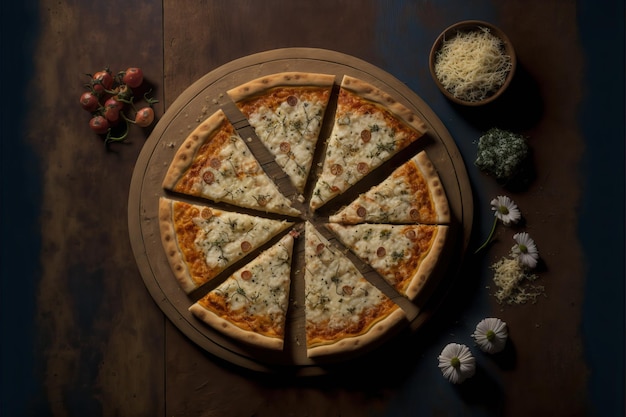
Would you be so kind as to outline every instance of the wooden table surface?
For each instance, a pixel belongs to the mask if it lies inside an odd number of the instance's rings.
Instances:
[[[322,0],[314,1],[185,0],[88,2],[44,0],[2,3],[2,75],[5,104],[2,113],[2,283],[0,301],[3,341],[0,346],[2,376],[0,416],[463,416],[616,416],[624,413],[624,3],[618,1],[516,0],[498,1]],[[264,51],[291,47],[323,48],[359,58],[393,75],[423,99],[447,127],[464,159],[474,194],[473,248],[487,237],[493,218],[488,201],[497,195],[511,195],[525,215],[523,227],[537,242],[542,260],[537,283],[545,287],[545,296],[532,303],[510,306],[496,303],[490,265],[508,253],[514,229],[498,227],[495,242],[483,255],[469,258],[437,313],[399,347],[385,348],[312,379],[247,371],[199,348],[165,316],[144,285],[130,245],[127,209],[133,168],[151,130],[133,129],[126,142],[107,147],[87,127],[88,115],[77,105],[87,74],[108,67],[116,71],[131,66],[142,67],[158,101],[155,107],[159,119],[184,90],[209,72],[236,59]],[[505,31],[516,48],[519,70],[508,98],[491,107],[466,109],[454,106],[436,90],[427,68],[428,51],[435,38],[448,24],[467,19],[487,20]],[[525,189],[507,190],[473,166],[478,136],[496,125],[528,136],[536,169],[536,178]],[[479,363],[477,375],[458,387],[446,382],[437,367],[437,354],[450,341],[470,345]],[[479,353],[470,336],[477,322],[493,315],[509,324],[510,340],[504,355],[491,356]],[[406,366],[386,366],[385,354],[406,357]]]

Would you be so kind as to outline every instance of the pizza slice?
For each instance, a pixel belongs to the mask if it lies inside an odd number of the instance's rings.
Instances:
[[[161,197],[159,204],[159,221],[162,243],[169,263],[175,276],[183,290],[188,293],[211,280],[235,262],[241,259],[293,224],[284,220],[273,220],[245,214],[226,211],[206,206],[193,204]]]
[[[335,214],[329,217],[329,221],[333,223],[353,224],[364,223],[390,223],[403,224],[410,223],[433,224],[445,224],[450,222],[450,211],[446,195],[440,179],[434,166],[424,150],[396,169],[382,182],[372,188]]]
[[[223,202],[251,209],[296,216],[300,213],[285,196],[281,194],[275,183],[269,178],[243,140],[220,109],[199,125],[184,141],[176,153],[163,181],[163,188],[183,194],[206,198],[216,202]]]
[[[308,357],[346,353],[379,340],[384,334],[404,320],[406,314],[393,301],[365,279],[352,262],[340,251],[331,247],[329,243],[310,222],[305,222],[305,257],[306,267],[304,276],[305,286],[306,349]]]
[[[378,88],[356,78],[344,76],[338,96],[338,102],[333,126],[327,146],[321,173],[315,185],[310,201],[311,210],[315,210],[345,191],[398,152],[422,136],[426,130],[426,125],[415,113]]]
[[[274,157],[276,162],[285,172],[298,192],[302,193],[309,175],[315,149],[326,109],[334,83],[335,75],[297,72],[285,72],[265,76],[248,82],[226,92],[246,117],[260,140]]]
[[[232,338],[255,346],[269,349],[282,350],[284,344],[285,324],[289,297],[291,266],[294,238],[292,234],[286,234],[281,240],[230,276],[221,284],[189,307],[189,311],[205,323]]]
[[[430,276],[442,253],[447,235],[448,226],[442,225],[405,225],[371,224],[343,225],[330,223],[326,226],[338,237],[340,241],[362,260],[368,264],[399,292],[409,299],[414,300]]]

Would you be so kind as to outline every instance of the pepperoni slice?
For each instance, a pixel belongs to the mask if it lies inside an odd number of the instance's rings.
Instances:
[[[280,145],[280,151],[284,153],[288,153],[292,150],[291,149],[290,143],[286,142],[281,142]]]
[[[340,188],[338,186],[334,185],[330,187],[330,190],[333,192],[339,192],[340,190]]]
[[[342,287],[342,293],[346,295],[352,295],[353,292],[353,288],[350,286],[346,285]]]
[[[386,249],[383,247],[379,247],[376,252],[377,256],[382,258],[383,257],[386,255]]]
[[[415,230],[411,229],[410,229],[405,232],[405,237],[412,241],[417,239],[417,234]]]
[[[369,130],[362,130],[360,134],[361,138],[364,143],[368,143],[371,139],[371,131]]]
[[[325,248],[326,247],[324,243],[319,243],[316,248],[316,254],[320,254]]]
[[[252,248],[252,246],[250,242],[248,241],[243,241],[240,246],[241,246],[241,250],[244,252],[249,252]]]
[[[330,169],[331,173],[336,176],[341,175],[343,172],[343,167],[339,164],[333,164]]]
[[[209,163],[211,167],[215,169],[219,169],[221,166],[221,161],[219,158],[215,157],[213,158],[211,158]]]
[[[365,207],[361,206],[359,206],[356,211],[356,213],[359,217],[363,218],[367,215],[367,211]]]
[[[415,209],[411,209],[409,214],[412,220],[418,220],[420,216],[419,211],[420,210],[413,208]]]
[[[252,278],[252,274],[251,271],[247,270],[245,270],[241,272],[241,277],[242,279],[247,281],[251,279]]]
[[[202,218],[207,220],[211,218],[213,215],[212,211],[210,208],[206,207],[204,208],[203,208],[200,214]]]
[[[369,171],[369,166],[367,163],[363,162],[359,162],[357,165],[357,171],[361,174],[367,174]]]
[[[298,101],[297,97],[290,95],[289,97],[288,95],[286,102],[291,106],[297,106],[295,105],[299,102]]]
[[[268,200],[266,196],[261,195],[257,197],[257,203],[262,207],[266,206],[268,204]]]
[[[210,171],[206,171],[203,175],[202,177],[205,183],[210,185],[211,184],[215,181],[215,177],[213,173]]]

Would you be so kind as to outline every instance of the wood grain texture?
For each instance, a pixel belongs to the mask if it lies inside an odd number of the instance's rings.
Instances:
[[[111,2],[94,14],[91,2],[44,2],[40,5],[41,21],[36,64],[37,75],[30,87],[35,94],[31,102],[28,141],[38,154],[42,188],[40,216],[42,251],[37,256],[42,268],[37,295],[41,381],[51,415],[158,415],[163,413],[163,318],[143,286],[129,245],[126,211],[130,179],[134,162],[148,132],[134,127],[126,143],[106,149],[102,140],[90,131],[88,126],[89,114],[80,108],[77,101],[88,79],[86,75],[108,67],[115,72],[134,66],[145,68],[148,80],[157,81],[162,78],[162,48],[160,36],[145,35],[149,27],[160,28],[161,8],[152,2],[137,3],[133,15],[119,12],[127,7],[123,2]],[[155,98],[163,98],[156,84],[154,91]]]
[[[21,257],[3,257],[3,314],[2,365],[17,361],[11,354],[20,351],[34,363],[4,368],[0,415],[174,416],[256,416],[549,415],[615,415],[623,413],[623,393],[611,392],[623,386],[623,346],[623,334],[613,335],[614,322],[604,311],[623,310],[623,303],[598,306],[598,300],[615,301],[611,289],[623,287],[623,267],[620,253],[609,259],[607,246],[624,237],[608,227],[583,237],[598,223],[613,225],[615,207],[623,208],[623,200],[602,208],[590,199],[589,188],[614,193],[604,173],[619,171],[595,167],[620,158],[608,154],[623,147],[623,129],[605,108],[618,102],[623,114],[623,92],[606,91],[596,75],[623,71],[623,36],[616,42],[603,19],[613,13],[623,29],[623,9],[605,2],[561,0],[460,1],[366,0],[293,1],[275,0],[175,0],[103,3],[43,0],[22,2],[36,19],[23,23],[23,14],[4,13],[17,3],[3,2],[1,47],[33,41],[33,67],[20,65],[31,60],[5,55],[29,80],[15,88],[25,106],[17,108],[20,117],[2,119],[16,134],[2,139],[2,172],[21,193],[3,195],[4,212],[16,215],[3,220],[3,255],[20,251]],[[128,191],[134,167],[148,134],[135,130],[127,142],[108,151],[87,127],[88,115],[77,107],[85,75],[107,66],[117,70],[134,64],[143,67],[158,99],[157,112],[160,116],[191,83],[223,64],[254,53],[285,47],[315,47],[343,52],[372,63],[403,81],[432,107],[454,137],[469,168],[473,160],[477,136],[495,123],[529,135],[538,174],[528,188],[507,190],[470,168],[479,230],[471,241],[478,246],[491,227],[490,199],[499,194],[511,194],[525,216],[521,229],[499,228],[494,246],[464,267],[464,278],[447,299],[436,321],[382,354],[407,358],[405,365],[389,369],[386,362],[371,360],[375,370],[346,367],[329,377],[301,379],[255,374],[230,365],[205,352],[167,320],[146,289],[131,250],[127,222]],[[506,32],[516,47],[520,68],[512,94],[496,106],[471,111],[448,104],[429,79],[426,52],[438,33],[452,22],[480,18],[494,23]],[[507,254],[515,231],[526,229],[537,242],[543,262],[539,281],[548,295],[534,304],[501,307],[494,300],[489,264]],[[480,363],[477,375],[459,388],[446,383],[436,365],[436,357],[447,342],[467,343]],[[500,317],[509,324],[510,342],[503,355],[487,356],[475,349],[470,336],[477,321],[487,315]],[[26,258],[31,250],[33,262],[22,276],[13,263]],[[34,207],[5,207],[16,196],[25,197]],[[616,352],[620,355],[590,359],[591,352]],[[19,171],[9,171],[16,161],[25,162]],[[27,218],[31,227],[11,224]],[[588,62],[590,56],[602,57],[602,62]],[[16,172],[26,176],[16,186]],[[594,117],[582,111],[598,108]],[[595,220],[582,226],[581,219]]]

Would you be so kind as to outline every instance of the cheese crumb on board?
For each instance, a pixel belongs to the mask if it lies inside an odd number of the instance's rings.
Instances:
[[[526,283],[534,281],[538,278],[537,275],[528,273],[519,262],[517,258],[509,258],[505,257],[492,265],[491,268],[494,272],[494,276],[493,280],[498,289],[494,295],[499,303],[514,304],[523,304],[529,301],[533,303],[536,302],[537,297],[544,294],[544,286],[529,285]]]

